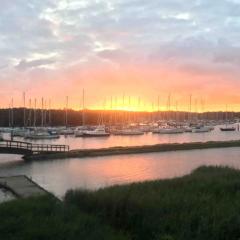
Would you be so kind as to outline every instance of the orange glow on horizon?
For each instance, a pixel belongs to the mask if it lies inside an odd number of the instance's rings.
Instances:
[[[68,95],[69,99],[68,109],[78,110],[82,109],[82,90],[85,89],[85,108],[95,110],[113,110],[136,111],[145,111],[150,112],[171,110],[172,111],[190,111],[189,96],[192,95],[191,112],[222,111],[240,111],[240,94],[237,92],[240,86],[232,84],[234,77],[214,72],[208,75],[202,75],[198,73],[176,68],[162,63],[158,64],[127,65],[123,63],[117,67],[107,64],[102,64],[86,67],[86,69],[79,66],[75,66],[64,72],[60,71],[51,76],[46,75],[42,76],[41,73],[37,73],[31,78],[35,81],[30,81],[27,87],[19,82],[16,86],[17,90],[13,91],[11,85],[5,87],[5,91],[2,90],[0,108],[8,108],[13,96],[14,102],[14,107],[23,107],[22,93],[26,91],[26,107],[29,107],[29,100],[32,99],[32,107],[35,97],[37,100],[37,107],[41,109],[41,98],[43,97],[46,101],[46,110],[48,107],[48,102],[51,98],[51,109],[64,109],[66,104],[65,100]],[[170,108],[167,103],[169,95],[171,95]],[[25,77],[20,75],[16,76],[20,79]],[[158,104],[158,96],[159,98],[159,107]]]

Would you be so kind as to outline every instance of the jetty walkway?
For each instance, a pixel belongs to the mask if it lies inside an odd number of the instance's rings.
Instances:
[[[42,154],[57,153],[61,153],[68,152],[69,150],[69,146],[65,145],[61,145],[41,144],[36,144],[28,142],[15,141],[9,140],[4,140],[0,141],[0,155],[1,153],[10,154],[18,154],[26,156],[30,156],[36,154]]]
[[[9,191],[17,198],[26,198],[34,196],[40,196],[44,195],[49,194],[46,190],[41,187],[36,183],[26,176],[24,175],[20,175],[18,176],[14,176],[0,177],[0,187],[4,188]]]

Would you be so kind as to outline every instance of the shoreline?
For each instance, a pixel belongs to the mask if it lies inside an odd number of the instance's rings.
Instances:
[[[169,143],[150,145],[137,146],[111,147],[107,148],[89,149],[79,149],[71,150],[68,152],[58,153],[54,153],[36,154],[28,156],[24,156],[23,159],[27,161],[50,160],[58,159],[75,158],[95,157],[106,156],[118,155],[133,154],[140,154],[147,153],[175,151],[192,150],[202,149],[219,148],[240,147],[240,140],[232,140],[230,141],[216,141],[200,142],[178,143]]]

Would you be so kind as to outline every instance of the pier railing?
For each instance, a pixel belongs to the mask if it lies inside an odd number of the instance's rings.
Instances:
[[[16,141],[6,140],[2,140],[4,141],[0,141],[0,147],[4,148],[13,149],[17,149],[28,150],[32,152],[32,153],[51,152],[65,152],[69,151],[69,146],[67,145],[60,145],[42,144],[35,144],[27,142]]]

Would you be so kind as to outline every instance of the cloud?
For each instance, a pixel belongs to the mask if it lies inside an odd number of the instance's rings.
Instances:
[[[55,63],[55,59],[51,58],[49,59],[38,59],[30,61],[25,60],[21,60],[16,66],[16,69],[23,71],[29,69],[39,67],[50,65],[54,63]]]
[[[72,76],[77,79],[76,74],[80,77],[89,77],[92,86],[100,81],[104,85],[111,85],[111,79],[114,79],[113,87],[122,82],[128,75],[132,77],[133,85],[143,84],[143,75],[147,80],[149,85],[160,86],[164,84],[155,76],[176,76],[190,76],[188,81],[196,81],[193,86],[199,86],[203,83],[212,86],[211,82],[214,75],[214,81],[218,81],[219,72],[227,85],[228,81],[240,87],[240,71],[238,67],[240,60],[240,21],[239,17],[240,3],[236,0],[191,0],[187,1],[177,0],[116,0],[112,1],[106,0],[34,0],[16,0],[10,1],[2,0],[0,12],[0,80],[4,82],[11,77],[13,84],[21,77],[29,79],[28,84],[36,78],[40,82],[53,76],[64,82],[63,76]],[[183,84],[181,79],[168,78],[172,80],[169,88]],[[193,84],[185,81],[183,85],[188,86]],[[46,72],[38,78],[45,67]],[[168,73],[161,69],[168,69]],[[156,73],[155,68],[160,70]],[[90,71],[94,71],[91,76]]]

